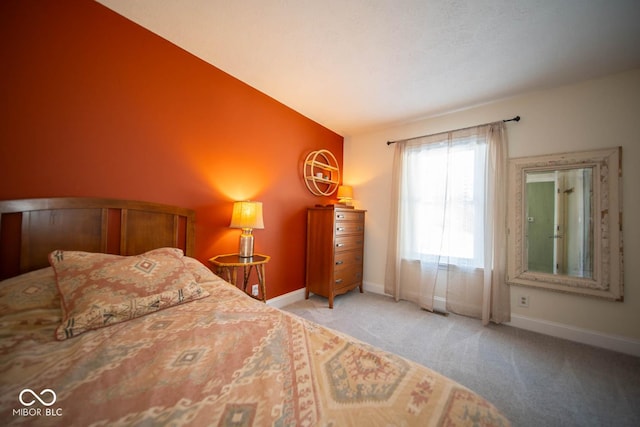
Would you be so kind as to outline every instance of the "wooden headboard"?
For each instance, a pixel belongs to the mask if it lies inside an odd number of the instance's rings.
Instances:
[[[57,249],[107,253],[123,255],[135,255],[160,247],[176,247],[182,249],[186,255],[193,256],[195,212],[189,209],[146,202],[98,198],[43,198],[0,201],[0,280],[33,270],[48,266],[48,253]]]

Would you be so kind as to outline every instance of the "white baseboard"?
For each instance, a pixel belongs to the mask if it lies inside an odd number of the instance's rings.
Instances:
[[[306,289],[302,288],[267,300],[267,304],[277,308],[281,308],[287,305],[303,300],[305,296],[305,290]],[[372,285],[366,282],[362,284],[365,291],[384,295],[384,287],[380,285]]]
[[[364,281],[363,283],[363,287],[365,291],[378,294],[385,295],[384,288],[384,286],[380,284],[375,284],[370,282]]]
[[[302,288],[267,300],[267,304],[277,308],[281,308],[287,305],[300,301],[304,300],[305,294],[305,290],[306,289]],[[384,287],[376,285],[371,285],[366,282],[362,284],[365,291],[384,295]]]
[[[612,335],[559,323],[517,315],[511,315],[511,322],[504,324],[506,325],[564,339],[607,349],[635,356],[640,357],[640,341],[625,337]],[[268,300],[266,304],[280,308],[304,299],[305,290],[303,288]],[[385,295],[384,286],[364,281],[364,289],[368,292]],[[445,312],[445,298],[435,297],[434,302],[434,309]]]
[[[287,305],[303,300],[305,296],[305,290],[306,289],[302,288],[267,300],[267,304],[277,308],[281,308]],[[366,282],[362,284],[365,291],[384,295],[384,287],[379,285],[372,285]]]
[[[300,289],[296,290],[283,295],[278,296],[267,300],[267,304],[277,308],[281,308],[287,305],[303,300],[305,296],[305,288]]]
[[[504,324],[506,325],[568,340],[611,350],[640,357],[640,341],[625,337],[612,335],[559,323],[517,315],[511,315],[511,322]],[[380,294],[384,294],[384,286],[368,282],[364,282],[364,286],[367,291]],[[446,302],[445,298],[436,296],[434,299],[434,310],[439,311],[446,312]]]
[[[364,289],[368,292],[389,296],[384,292],[384,285],[374,284],[370,282],[363,282]],[[434,303],[433,307],[435,311],[438,311],[444,313],[446,312],[446,299],[441,297],[435,296],[434,299]]]
[[[612,335],[559,323],[512,314],[511,318],[511,322],[504,324],[506,325],[544,334],[577,342],[640,357],[640,341],[625,337]]]

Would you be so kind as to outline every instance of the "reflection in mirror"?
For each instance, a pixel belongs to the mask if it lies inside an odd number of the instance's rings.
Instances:
[[[528,271],[592,278],[593,272],[594,237],[592,211],[593,167],[526,172],[526,208],[526,263]]]
[[[507,280],[509,284],[537,287],[557,291],[600,297],[618,301],[623,301],[623,275],[621,179],[621,147],[607,149],[509,159],[508,241]]]

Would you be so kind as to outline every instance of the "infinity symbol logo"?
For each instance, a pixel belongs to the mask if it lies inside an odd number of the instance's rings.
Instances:
[[[49,389],[45,389],[39,394],[41,395],[36,394],[33,390],[27,388],[27,389],[22,390],[19,396],[19,401],[25,406],[30,406],[34,404],[37,399],[40,403],[45,406],[51,406],[55,403],[57,398],[56,394],[53,390]],[[52,399],[51,402],[46,402],[40,397],[48,393],[51,395]],[[23,399],[23,395],[26,393],[30,393],[33,398],[31,401],[26,402]]]

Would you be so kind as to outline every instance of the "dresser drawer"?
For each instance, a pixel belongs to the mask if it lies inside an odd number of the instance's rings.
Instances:
[[[340,271],[335,272],[334,277],[334,282],[335,290],[338,291],[344,288],[354,287],[355,285],[359,285],[362,281],[362,269],[359,267],[353,267],[348,269]]]
[[[364,223],[359,221],[353,222],[348,222],[337,222],[335,228],[336,232],[336,236],[351,234],[360,234],[364,233]]]
[[[361,249],[363,248],[364,239],[364,235],[357,235],[355,236],[350,236],[336,237],[335,242],[335,250],[336,252],[352,250]]]
[[[354,267],[354,266],[360,269],[362,268],[363,258],[362,250],[357,250],[355,251],[336,252],[334,260],[334,271],[345,270]]]
[[[334,214],[336,223],[346,221],[355,221],[364,222],[364,212],[360,211],[347,211],[344,210],[340,211],[336,211]]]

